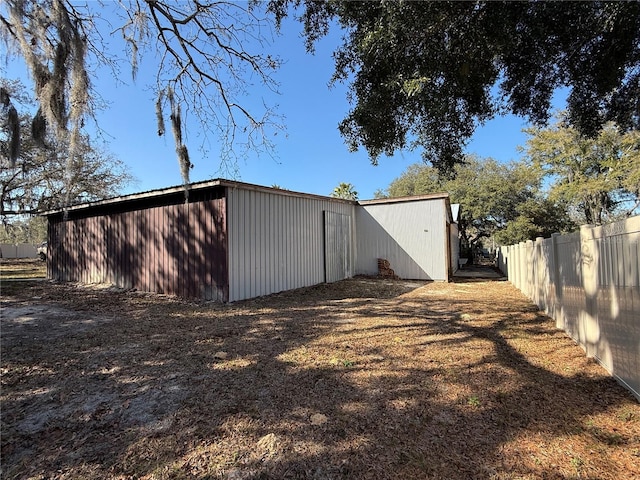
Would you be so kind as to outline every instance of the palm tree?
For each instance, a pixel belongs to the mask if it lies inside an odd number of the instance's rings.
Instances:
[[[334,188],[333,192],[331,193],[331,197],[345,199],[350,200],[354,200],[354,201],[358,199],[358,194],[355,190],[353,184],[349,183],[341,182],[338,186]]]

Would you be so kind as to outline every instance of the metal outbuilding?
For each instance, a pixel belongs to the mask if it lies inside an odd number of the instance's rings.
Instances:
[[[356,269],[361,274],[377,274],[376,258],[383,258],[389,261],[396,275],[401,278],[412,279],[448,281],[453,272],[451,259],[457,245],[457,239],[451,239],[452,214],[447,193],[361,201],[356,212],[358,234],[357,241],[358,258]]]
[[[123,196],[48,212],[48,277],[54,280],[84,283],[109,283],[120,287],[187,297],[230,302],[325,282],[331,282],[362,274],[377,274],[375,267],[378,258],[387,258],[401,278],[448,281],[452,262],[449,234],[452,220],[448,196],[443,194],[359,202],[266,187],[221,179],[189,184],[187,201],[182,186]]]

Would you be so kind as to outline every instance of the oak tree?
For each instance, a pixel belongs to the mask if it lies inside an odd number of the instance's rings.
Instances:
[[[76,153],[71,159],[67,158],[69,147],[53,134],[47,134],[38,144],[32,138],[30,125],[33,119],[28,113],[29,97],[19,82],[7,82],[0,78],[0,88],[8,93],[15,99],[20,99],[22,103],[14,107],[18,112],[20,139],[21,146],[15,164],[7,161],[11,147],[10,125],[5,116],[0,118],[0,202],[0,217],[4,221],[25,222],[25,217],[45,210],[63,207],[70,204],[95,200],[116,195],[132,180],[123,163],[104,149],[92,143],[86,135],[79,135],[75,149]],[[15,220],[6,220],[10,215]]]
[[[351,149],[365,148],[374,164],[383,153],[389,155],[405,147],[421,147],[424,159],[444,171],[464,160],[463,147],[478,125],[500,113],[511,112],[540,125],[549,119],[553,94],[559,87],[569,87],[570,93],[567,99],[568,119],[582,134],[595,135],[607,121],[615,121],[624,130],[640,127],[640,1],[614,2],[503,2],[384,1],[353,2],[346,0],[323,2],[312,0],[271,0],[270,7],[280,19],[291,4],[297,5],[309,49],[336,24],[344,30],[343,43],[334,53],[335,67],[332,82],[349,82],[352,108],[338,127]]]
[[[541,189],[542,178],[540,171],[521,162],[502,163],[490,158],[485,159],[474,156],[466,156],[464,163],[455,164],[452,175],[442,175],[436,168],[423,164],[412,165],[399,177],[391,182],[385,193],[389,197],[445,192],[449,194],[451,203],[460,203],[459,229],[462,251],[466,255],[481,239],[490,237],[502,244],[510,244],[542,236],[548,236],[552,233],[569,230],[572,226],[567,213],[566,206],[561,203],[547,199]]]
[[[568,204],[578,214],[576,220],[580,222],[599,225],[635,213],[640,205],[640,131],[636,130],[624,132],[614,123],[607,123],[596,137],[587,137],[569,125],[564,116],[560,115],[557,121],[548,128],[530,128],[525,130],[529,137],[523,150],[528,161],[541,169],[551,182],[550,197]]]

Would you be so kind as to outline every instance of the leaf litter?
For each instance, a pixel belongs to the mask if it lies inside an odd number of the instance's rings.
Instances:
[[[636,400],[508,282],[467,281],[446,284],[358,277],[227,305],[192,301],[117,289],[44,282],[2,282],[2,479],[80,478],[139,479],[437,479],[640,478],[640,408]]]

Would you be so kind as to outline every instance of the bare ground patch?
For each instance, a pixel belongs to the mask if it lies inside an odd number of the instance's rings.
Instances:
[[[497,479],[628,479],[640,477],[640,407],[631,396],[507,282],[425,283],[358,278],[228,305],[180,301],[162,296],[39,282],[2,282],[2,478],[282,479],[492,478]]]

